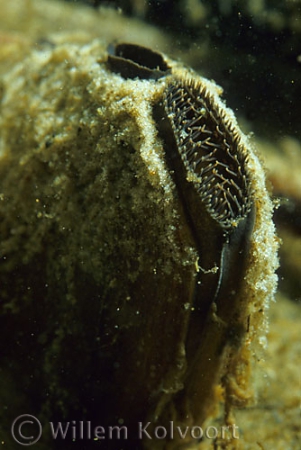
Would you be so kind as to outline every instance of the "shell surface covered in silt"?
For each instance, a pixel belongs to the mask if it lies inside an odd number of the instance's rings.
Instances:
[[[175,425],[201,425],[213,412],[216,403],[215,388],[222,376],[227,391],[226,402],[234,396],[233,379],[244,388],[247,383],[251,340],[255,347],[264,340],[266,323],[265,312],[275,291],[276,243],[271,217],[272,205],[266,190],[263,170],[247,138],[241,134],[233,114],[219,99],[220,89],[214,84],[168,60],[170,71],[157,79],[127,78],[109,69],[105,44],[96,40],[88,45],[54,45],[35,51],[9,73],[4,80],[1,108],[0,212],[1,218],[0,269],[2,313],[0,327],[6,338],[1,340],[1,352],[6,377],[11,378],[19,397],[15,399],[14,412],[30,402],[31,412],[46,418],[63,417],[72,420],[88,420],[104,426],[123,424],[128,430],[128,438],[122,447],[178,448],[179,442],[175,439],[149,441],[138,437],[138,423],[150,421],[153,427],[174,421]],[[173,167],[167,154],[172,134],[168,113],[164,109],[164,97],[171,82],[193,78],[212,98],[210,107],[218,111],[217,118],[230,123],[230,131],[239,135],[239,144],[248,157],[244,160],[253,211],[251,232],[238,234],[225,232],[191,191],[191,179],[179,166],[180,160]],[[106,448],[116,448],[116,442],[108,440]],[[230,226],[239,230],[241,217]]]

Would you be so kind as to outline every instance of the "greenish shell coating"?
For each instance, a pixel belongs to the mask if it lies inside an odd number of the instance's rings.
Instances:
[[[19,397],[11,410],[1,419],[10,424],[16,411],[28,410],[45,420],[54,417],[76,420],[93,420],[102,425],[125,423],[132,437],[125,445],[157,448],[177,448],[177,441],[136,441],[137,421],[150,421],[155,425],[163,425],[174,419],[175,424],[199,425],[212,415],[217,402],[215,390],[222,377],[227,391],[226,402],[228,408],[235,396],[234,381],[243,388],[247,387],[251,353],[264,341],[266,330],[265,312],[276,288],[277,244],[272,220],[272,204],[266,190],[263,170],[247,138],[241,134],[241,142],[248,152],[247,169],[256,211],[254,228],[246,255],[244,275],[237,289],[230,273],[226,287],[204,317],[196,308],[194,296],[196,285],[201,299],[200,270],[203,280],[219,271],[220,258],[206,261],[207,255],[215,255],[215,249],[205,235],[201,247],[197,244],[167,161],[163,142],[153,117],[153,107],[162,101],[171,77],[186,78],[188,71],[166,58],[173,74],[156,80],[125,79],[107,69],[107,43],[96,40],[88,44],[60,44],[35,50],[4,77],[1,105],[0,180],[0,274],[2,313],[0,321],[3,376],[10,379]],[[189,75],[205,86],[237,132],[241,133],[232,112],[219,99],[220,88],[190,71]],[[231,306],[223,299],[231,286]],[[239,376],[243,367],[244,377]]]

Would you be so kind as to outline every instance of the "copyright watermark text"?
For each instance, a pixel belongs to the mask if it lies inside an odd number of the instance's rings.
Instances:
[[[11,433],[14,441],[21,445],[26,446],[30,446],[38,442],[41,438],[43,429],[41,423],[35,416],[28,414],[24,414],[17,417],[13,422],[11,426]]]
[[[13,422],[11,426],[11,435],[15,442],[22,446],[31,446],[38,442],[47,428],[52,440],[114,440],[161,440],[165,439],[172,440],[183,440],[187,439],[199,441],[203,439],[239,439],[238,430],[238,425],[216,427],[210,426],[203,428],[200,426],[180,426],[171,421],[165,426],[154,424],[151,422],[138,422],[135,432],[131,427],[131,433],[121,419],[118,425],[107,426],[93,425],[91,421],[48,422],[47,426],[43,427],[39,419],[32,415],[28,414],[24,414],[17,417]]]

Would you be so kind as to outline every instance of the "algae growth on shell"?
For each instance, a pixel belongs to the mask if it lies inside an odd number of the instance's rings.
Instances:
[[[4,77],[1,111],[1,204],[1,265],[0,269],[2,306],[1,329],[6,338],[2,340],[1,349],[4,377],[10,379],[19,396],[4,421],[8,423],[25,407],[44,420],[88,420],[103,427],[124,425],[129,437],[121,443],[124,448],[176,448],[185,442],[176,438],[160,440],[139,439],[137,424],[151,422],[150,433],[158,426],[166,426],[172,421],[175,426],[202,426],[214,413],[218,401],[217,388],[222,384],[228,420],[231,403],[244,403],[249,399],[248,387],[251,356],[264,341],[266,330],[266,311],[276,287],[277,244],[271,216],[273,207],[265,186],[264,172],[248,138],[241,133],[233,113],[220,100],[220,87],[163,56],[169,70],[157,79],[127,78],[112,69],[108,63],[107,43],[96,40],[87,45],[71,44],[45,45],[31,54]],[[217,119],[231,124],[227,132],[239,135],[239,147],[249,156],[244,161],[252,204],[256,213],[252,225],[252,233],[231,242],[205,209],[192,199],[188,221],[186,196],[190,189],[188,176],[180,181],[188,184],[182,192],[176,179],[178,167],[171,167],[166,156],[168,142],[161,130],[160,106],[171,82],[191,78],[212,97],[212,107],[218,109]],[[238,268],[239,255],[243,254],[243,265]],[[189,434],[188,444],[197,445]],[[117,448],[114,439],[106,445]],[[82,443],[70,441],[70,448]],[[202,233],[195,231],[200,224]]]

